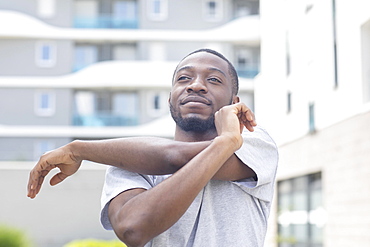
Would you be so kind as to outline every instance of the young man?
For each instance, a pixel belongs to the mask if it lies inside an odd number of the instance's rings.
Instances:
[[[62,170],[49,181],[53,185],[60,182],[77,171],[83,159],[109,165],[103,190],[101,220],[105,228],[114,230],[118,238],[129,246],[247,246],[254,247],[263,246],[272,197],[278,158],[276,146],[265,130],[256,126],[253,113],[238,99],[238,79],[234,67],[223,55],[208,49],[200,49],[186,56],[178,65],[174,73],[169,103],[172,116],[176,124],[174,141],[160,138],[125,138],[101,141],[75,141],[65,146],[43,155],[30,174],[28,189],[28,196],[34,198],[39,191],[45,177],[50,170],[57,167]]]

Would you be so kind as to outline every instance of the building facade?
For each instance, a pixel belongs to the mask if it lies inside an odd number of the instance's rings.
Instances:
[[[369,215],[370,195],[366,191],[370,184],[367,178],[370,173],[369,139],[370,131],[368,127],[370,112],[369,85],[369,29],[370,15],[367,10],[370,6],[368,1],[328,0],[280,0],[263,0],[261,4],[261,72],[255,82],[255,109],[258,121],[268,129],[279,145],[280,155],[274,213],[271,217],[270,242],[271,246],[287,247],[321,247],[370,246],[370,219]]]
[[[5,184],[0,191],[3,199],[0,208],[0,222],[24,229],[38,247],[59,247],[72,240],[89,238],[108,239],[115,238],[114,233],[103,230],[99,223],[99,199],[105,171],[104,167],[88,163],[69,181],[52,188],[46,183],[37,199],[32,201],[26,198],[25,193],[29,171],[37,159],[45,152],[63,145],[75,139],[98,139],[135,136],[156,136],[172,138],[175,126],[169,114],[168,99],[173,72],[180,59],[195,49],[204,48],[216,49],[227,57],[235,66],[239,74],[241,100],[254,109],[254,77],[259,73],[260,55],[259,0],[253,0],[90,0],[15,0],[0,2],[0,162],[0,180]]]
[[[184,56],[195,49],[207,47],[220,51],[234,63],[240,76],[240,97],[253,109],[254,101],[252,80],[259,72],[260,55],[259,42],[259,2],[255,0],[242,1],[238,0],[196,1],[161,0],[18,0],[9,2],[0,1],[0,104],[8,106],[0,108],[0,147],[4,147],[0,153],[0,160],[7,161],[35,160],[43,153],[75,139],[90,139],[129,136],[140,134],[140,126],[162,117],[167,117],[169,112],[167,101],[171,83],[171,77],[177,62]],[[53,130],[54,134],[47,136],[43,133],[43,129]],[[27,138],[18,133],[23,132],[28,128]],[[164,136],[171,137],[172,133],[170,128]],[[85,132],[89,127],[91,132],[81,135],[77,133]],[[99,130],[105,126],[104,134]]]

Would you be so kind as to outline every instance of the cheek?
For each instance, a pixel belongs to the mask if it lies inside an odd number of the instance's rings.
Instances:
[[[219,108],[223,108],[221,107],[232,104],[233,100],[233,98],[231,94],[227,93],[223,92],[225,93],[222,93],[215,95],[215,106],[216,104]]]
[[[181,88],[175,87],[177,88],[173,88],[171,91],[170,95],[169,102],[172,104],[176,103],[178,101],[179,97],[181,94],[183,90]]]

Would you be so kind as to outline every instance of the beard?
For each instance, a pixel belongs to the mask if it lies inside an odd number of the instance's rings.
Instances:
[[[187,132],[200,132],[198,133],[205,132],[210,130],[214,130],[216,129],[215,124],[215,118],[214,114],[213,114],[206,119],[201,119],[197,117],[193,117],[183,118],[180,113],[180,112],[175,109],[171,103],[170,105],[170,109],[171,115],[177,125],[183,130]]]

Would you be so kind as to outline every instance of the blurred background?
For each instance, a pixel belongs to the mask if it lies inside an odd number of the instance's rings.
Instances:
[[[265,247],[325,247],[370,246],[370,126],[370,1],[364,0],[90,0],[0,0],[0,224],[20,229],[36,247],[60,247],[73,240],[92,238],[107,240],[116,239],[113,232],[103,230],[99,223],[100,197],[105,171],[104,165],[85,162],[79,172],[53,188],[46,183],[35,201],[25,197],[29,171],[43,153],[78,139],[86,140],[136,136],[173,137],[174,127],[167,104],[173,72],[178,61],[197,48],[212,48],[224,54],[235,66],[239,74],[241,99],[255,112],[258,123],[269,131],[279,147],[280,159],[276,188]]]

